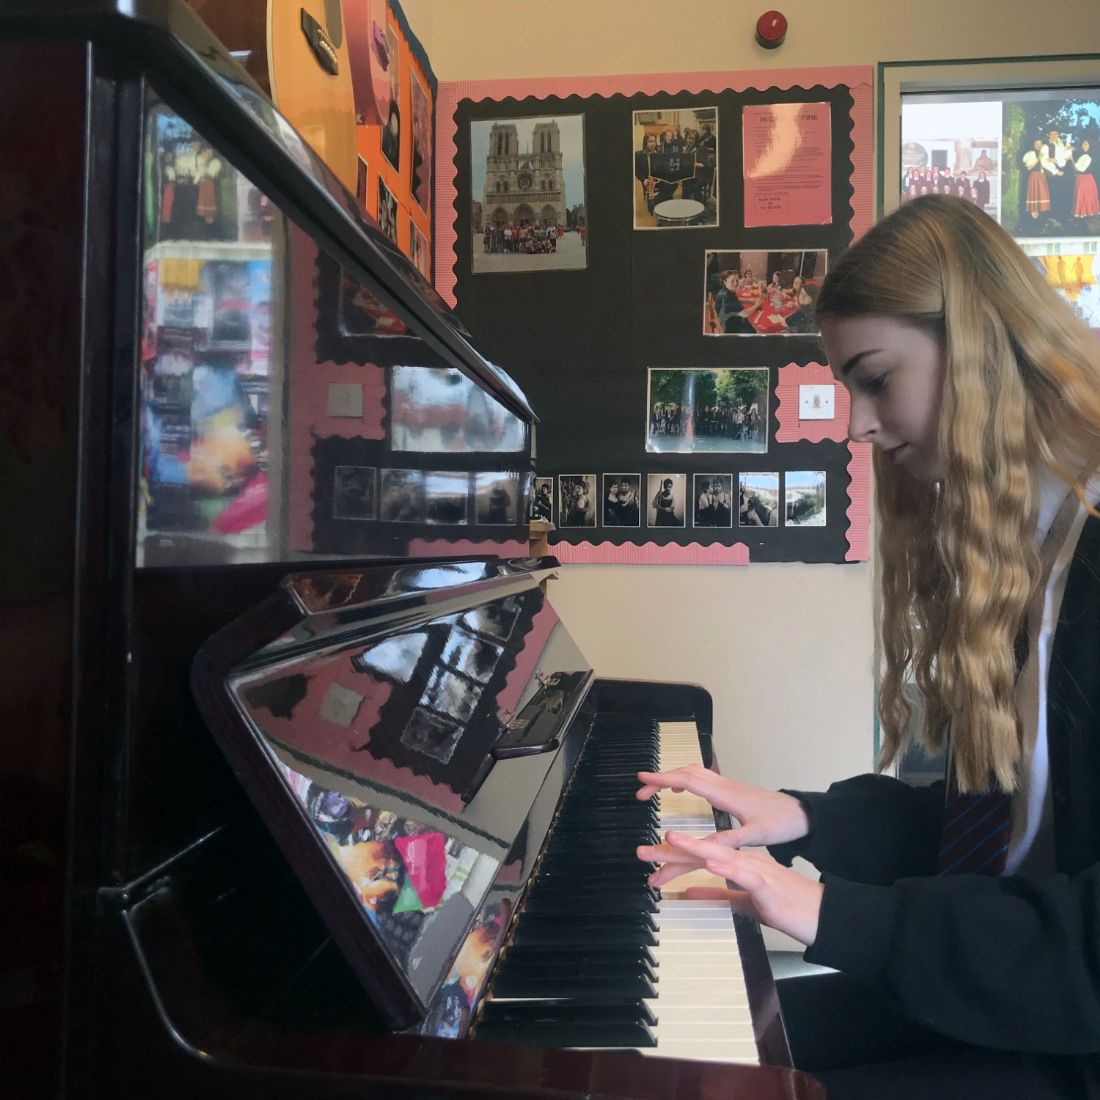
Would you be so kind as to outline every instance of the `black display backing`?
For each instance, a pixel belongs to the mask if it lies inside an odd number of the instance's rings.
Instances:
[[[703,335],[704,255],[707,250],[754,251],[828,250],[830,267],[851,242],[852,96],[847,86],[622,96],[460,101],[456,111],[456,295],[459,314],[489,359],[507,365],[539,415],[536,475],[597,474],[597,526],[556,530],[551,541],[568,543],[748,545],[751,561],[843,562],[848,549],[849,449],[845,443],[776,443],[776,386],[779,366],[825,361],[817,336],[720,337]],[[470,126],[473,121],[584,114],[587,269],[472,274]],[[743,228],[741,108],[778,102],[829,102],[831,109],[832,225]],[[764,454],[656,454],[645,451],[649,367],[769,367],[768,451]],[[718,106],[719,227],[633,229],[633,111]],[[691,522],[692,473],[779,472],[782,493],[784,472],[826,471],[826,527],[784,527],[747,527],[695,528]],[[688,473],[688,514],[685,528],[648,528],[644,516],[646,473]],[[642,473],[643,524],[639,529],[601,526],[603,473]]]

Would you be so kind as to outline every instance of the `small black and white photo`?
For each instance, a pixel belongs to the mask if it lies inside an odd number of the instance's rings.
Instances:
[[[577,528],[592,527],[596,526],[597,503],[595,474],[563,474],[558,477],[559,487],[559,526],[563,528]]]
[[[486,683],[490,679],[502,653],[501,649],[474,635],[456,627],[449,634],[443,652],[443,663],[449,667],[482,683]]]
[[[479,472],[474,475],[475,479],[475,505],[476,523],[480,525],[515,525],[517,521],[517,508],[520,494],[518,480],[514,473],[500,472]]]
[[[462,525],[468,522],[469,475],[464,471],[425,471],[424,476],[424,497],[425,521],[432,524],[453,525]]]
[[[511,634],[518,617],[519,607],[511,596],[503,600],[496,600],[466,612],[459,621],[462,627],[467,630],[500,642],[505,642]]]
[[[398,225],[398,207],[396,198],[380,177],[378,184],[378,221],[382,231],[397,245],[399,236]]]
[[[807,526],[822,527],[826,525],[826,471],[789,471],[785,476],[784,509],[786,526]]]
[[[686,475],[682,473],[649,473],[648,478],[648,490],[647,526],[652,527],[686,527]]]
[[[694,474],[693,502],[694,506],[693,523],[694,527],[713,528],[732,528],[732,496],[733,474]]]
[[[480,697],[480,691],[475,688],[467,677],[459,675],[442,666],[436,666],[431,672],[423,694],[420,700],[420,706],[429,708],[456,721],[464,722],[468,720],[476,707]]]
[[[376,468],[360,466],[336,466],[334,474],[333,501],[333,518],[359,520],[371,520],[376,518]]]
[[[602,522],[604,527],[640,527],[641,523],[640,499],[641,495],[641,476],[638,472],[633,474],[619,473],[604,473],[603,478],[603,507]]]
[[[445,763],[450,760],[461,738],[464,726],[448,720],[421,708],[417,708],[413,712],[401,735],[401,742],[409,748]]]
[[[381,475],[380,511],[379,518],[384,521],[393,522],[423,522],[425,518],[424,497],[424,471],[411,469],[382,469]]]
[[[699,453],[765,453],[768,448],[769,369],[765,367],[747,368],[649,368],[648,375],[646,450],[652,452],[684,454]]]
[[[742,527],[779,527],[780,478],[778,472],[742,473],[739,480],[739,498],[738,525]]]
[[[531,519],[553,523],[553,478],[535,476],[533,484],[533,492],[531,506]]]

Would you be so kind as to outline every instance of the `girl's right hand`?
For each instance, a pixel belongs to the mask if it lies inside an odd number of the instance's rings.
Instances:
[[[656,773],[638,772],[638,778],[642,785],[635,795],[640,800],[649,799],[662,790],[689,791],[704,798],[713,808],[727,812],[740,823],[737,827],[723,834],[722,843],[728,847],[770,845],[793,841],[806,836],[810,828],[805,809],[797,799],[785,793],[754,788],[724,777],[701,765],[695,764],[665,772]]]

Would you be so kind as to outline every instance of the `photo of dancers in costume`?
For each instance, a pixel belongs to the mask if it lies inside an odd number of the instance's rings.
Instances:
[[[596,474],[559,475],[559,527],[568,528],[595,527],[597,513]]]
[[[1006,100],[1003,107],[1005,200],[1000,223],[1017,238],[1100,236],[1100,204],[1097,193],[1096,164],[1093,153],[1100,138],[1100,89],[1067,91],[1063,98]]]
[[[731,474],[694,474],[694,527],[728,528],[732,527],[732,486],[733,478]]]
[[[738,452],[761,453],[767,452],[769,368],[650,368],[646,448],[650,452],[673,453]]]
[[[647,522],[648,527],[684,527],[686,523],[686,475],[682,473],[672,473],[656,474],[650,473],[648,477],[647,495],[648,499]]]
[[[622,474],[612,473],[603,475],[603,505],[602,522],[604,527],[639,527],[641,523],[640,496],[641,474]]]
[[[633,113],[634,185],[634,229],[645,229],[714,226],[719,224],[717,175],[718,131],[716,106],[638,111]]]
[[[738,525],[742,527],[779,527],[780,498],[779,485],[779,474],[774,472],[765,473],[746,473],[741,475],[739,482]]]
[[[706,250],[705,255],[705,277],[703,311],[703,332],[707,335],[800,335],[817,333],[812,311],[815,299],[827,269],[827,250],[794,252],[743,252]]]

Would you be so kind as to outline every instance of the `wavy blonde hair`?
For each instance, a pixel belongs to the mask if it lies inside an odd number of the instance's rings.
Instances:
[[[945,363],[939,431],[943,482],[919,483],[876,451],[874,457],[882,582],[882,666],[878,708],[883,735],[879,767],[888,765],[907,748],[912,705],[902,691],[910,674],[923,700],[923,727],[916,735],[927,750],[942,751],[949,731],[955,778],[961,791],[1016,790],[1028,752],[1015,704],[1015,639],[1025,620],[1028,603],[1042,580],[1034,538],[1038,506],[1038,479],[1044,467],[1057,473],[1085,504],[1084,481],[1100,464],[1100,344],[1003,228],[966,199],[929,195],[910,201],[869,231],[827,275],[817,305],[818,317],[887,316],[918,327],[942,341]]]

